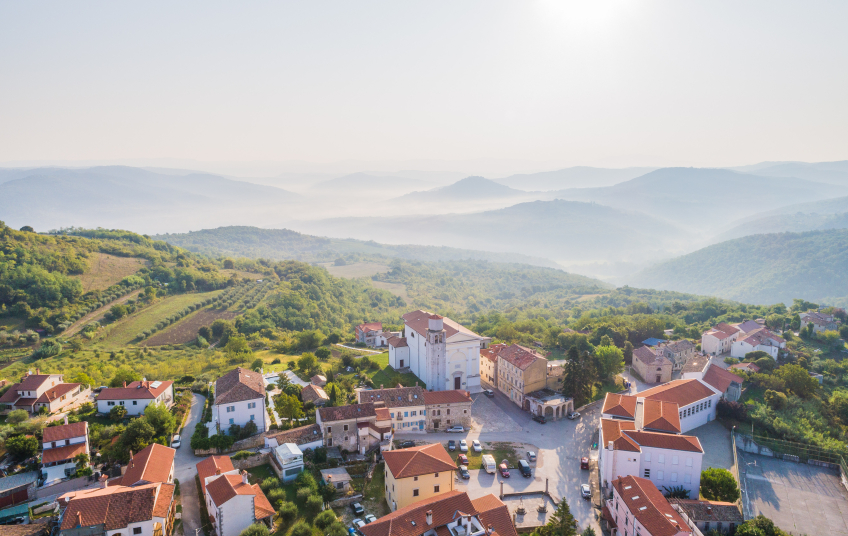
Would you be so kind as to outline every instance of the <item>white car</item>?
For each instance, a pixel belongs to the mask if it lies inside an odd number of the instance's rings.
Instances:
[[[591,498],[591,490],[589,484],[585,484],[581,485],[581,495],[584,499],[588,499]]]
[[[353,528],[358,531],[360,531],[362,527],[366,526],[366,522],[361,519],[357,518],[352,521]]]
[[[369,514],[365,516],[365,521],[368,525],[369,524],[376,521],[377,520],[376,516],[372,515],[373,514]]]
[[[465,431],[463,426],[456,425],[458,426],[453,426],[447,429],[446,432],[451,433],[462,433]]]
[[[462,439],[459,444],[460,452],[468,452],[468,445],[465,439]]]
[[[171,448],[177,449],[180,448],[181,442],[181,438],[179,434],[175,435],[174,436],[171,443]]]
[[[472,441],[472,449],[476,452],[482,452],[482,447],[480,442],[476,439]]]

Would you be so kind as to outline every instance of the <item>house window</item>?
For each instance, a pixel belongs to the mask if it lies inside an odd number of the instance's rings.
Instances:
[[[135,399],[132,403],[133,406],[134,404],[134,406],[138,404],[138,403]]]
[[[56,447],[56,442],[55,441],[53,442],[52,443],[51,445],[53,449],[54,448]]]
[[[450,415],[450,409],[447,409],[446,411],[446,415]]]
[[[686,466],[688,467],[692,467],[693,463],[692,458],[686,458]]]
[[[107,406],[114,406],[115,404],[115,402],[113,401],[109,401],[108,403],[107,401]]]
[[[411,414],[412,417],[417,416],[417,411],[412,411]]]
[[[437,471],[434,475],[436,479],[437,478],[439,477],[439,473]]]
[[[332,427],[327,426],[329,427],[327,427],[327,432],[328,434],[332,433]]]
[[[440,487],[439,485],[435,485],[434,488],[434,493],[439,493],[440,491]]]
[[[677,480],[677,474],[676,472],[672,472],[671,475],[671,480],[672,482],[676,482]]]
[[[255,419],[255,415],[251,414],[250,417],[250,421],[254,421]]]
[[[687,474],[685,474],[683,480],[683,482],[687,484],[691,483],[691,475]]]
[[[414,479],[412,480],[417,482],[418,480],[418,476],[414,476],[413,478]]]
[[[664,471],[658,471],[656,475],[656,479],[659,480],[663,480],[664,476]]]
[[[395,416],[395,415],[396,414],[392,413],[390,415],[393,420]]]
[[[349,427],[348,429],[348,425],[343,425],[343,431],[348,431]]]
[[[415,488],[417,489],[413,489],[413,496],[415,497],[419,496],[419,489]]]
[[[643,477],[649,479],[650,477],[650,469],[644,469],[644,472]]]
[[[678,465],[679,461],[679,457],[675,455],[675,456],[672,457],[672,464],[674,465]]]
[[[704,524],[704,529],[705,531],[709,531],[710,529],[710,523],[709,521],[705,521]]]
[[[256,407],[256,403],[254,402],[249,402],[248,405],[248,409],[254,409]]]
[[[227,406],[226,412],[228,413],[233,412],[235,411],[235,407],[233,406]]]
[[[407,411],[404,412],[404,417],[409,417],[409,412]]]
[[[666,463],[664,461],[664,456],[665,455],[662,454],[658,455],[658,463],[662,464]]]
[[[142,527],[134,527],[133,530],[133,534],[136,535],[141,534],[142,532]]]
[[[644,456],[644,461],[647,462],[651,462],[651,454],[650,452],[646,452]]]
[[[230,418],[229,420],[229,424],[232,424],[230,425],[234,424],[234,418]]]

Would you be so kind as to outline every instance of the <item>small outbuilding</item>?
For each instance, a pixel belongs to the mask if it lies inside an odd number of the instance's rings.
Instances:
[[[331,486],[338,491],[345,492],[350,490],[351,477],[344,467],[338,467],[336,468],[330,468],[321,470],[322,479],[325,484]]]

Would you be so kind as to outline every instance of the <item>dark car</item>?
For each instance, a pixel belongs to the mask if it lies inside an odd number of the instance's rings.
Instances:
[[[588,470],[589,468],[589,458],[587,457],[582,457],[581,460],[580,465],[581,469]]]
[[[500,473],[502,477],[507,478],[511,477],[506,463],[501,463],[498,467]]]
[[[415,443],[412,441],[405,441],[400,443],[400,447],[401,449],[410,448],[415,446]]]
[[[459,472],[462,479],[470,479],[470,473],[465,465],[460,465],[458,469],[458,473]]]
[[[456,449],[456,441],[454,440],[449,440],[448,443],[448,450],[451,451],[455,451]]]
[[[361,515],[364,513],[364,509],[362,505],[359,503],[353,503],[351,506],[353,511],[355,515]]]
[[[531,469],[527,461],[522,459],[518,462],[520,473],[521,471],[522,476],[527,477],[531,477],[532,475]]]
[[[545,417],[540,415],[534,415],[533,418],[533,420],[542,424],[546,424],[546,422],[547,422]]]

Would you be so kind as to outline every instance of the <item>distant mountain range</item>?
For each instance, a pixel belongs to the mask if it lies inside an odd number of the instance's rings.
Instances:
[[[429,184],[423,180],[392,176],[380,176],[363,173],[355,173],[313,184],[309,190],[330,193],[349,194],[372,197],[377,193],[384,196],[400,195],[404,193],[427,188]]]
[[[647,269],[625,280],[632,286],[707,295],[756,304],[791,303],[793,299],[802,297],[813,302],[844,306],[848,303],[848,229],[799,233],[764,234],[744,237],[716,244]]]
[[[394,201],[401,202],[436,203],[459,202],[472,202],[480,200],[503,198],[515,198],[526,197],[528,193],[521,190],[517,190],[501,184],[492,180],[477,176],[469,176],[450,185],[425,191],[415,191],[399,197]]]
[[[667,256],[669,251],[681,252],[687,236],[672,224],[644,214],[623,211],[592,203],[553,200],[522,203],[502,209],[469,214],[420,215],[400,217],[342,218],[291,223],[300,231],[319,235],[379,241],[385,243],[410,243],[503,252],[514,252],[553,259],[558,262],[643,259],[660,254]]]
[[[848,185],[848,161],[838,161],[836,162],[808,163],[798,162],[786,162],[764,163],[753,166],[743,166],[731,169],[762,176],[781,177],[792,177],[810,180],[817,182],[841,185]]]
[[[230,226],[185,233],[162,234],[152,237],[194,252],[216,257],[230,256],[279,260],[298,260],[306,262],[332,261],[341,256],[360,255],[370,258],[381,257],[426,261],[450,261],[466,259],[508,263],[518,263],[536,266],[562,269],[557,263],[547,259],[512,253],[498,253],[476,250],[406,244],[402,245],[388,245],[375,242],[349,239],[334,239],[303,234],[286,229],[266,229],[244,226]]]
[[[504,178],[494,179],[495,182],[520,190],[529,191],[550,191],[571,188],[581,188],[610,186],[641,176],[657,169],[652,167],[637,167],[618,169],[597,168],[582,166],[578,166],[559,170],[525,174],[516,174]]]

